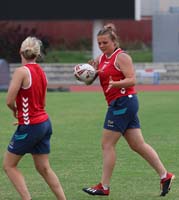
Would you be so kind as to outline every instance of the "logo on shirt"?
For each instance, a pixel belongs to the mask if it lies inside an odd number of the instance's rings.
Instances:
[[[27,125],[30,123],[29,114],[29,110],[28,106],[29,106],[28,100],[28,96],[27,98],[22,97],[22,108],[23,114],[24,124]]]
[[[109,63],[110,62],[104,62],[104,63],[100,71],[103,72],[105,68],[106,68]]]

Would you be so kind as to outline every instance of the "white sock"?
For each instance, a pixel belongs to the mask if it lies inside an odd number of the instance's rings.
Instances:
[[[105,184],[103,185],[102,185],[104,190],[108,190],[109,188],[109,186]]]
[[[167,172],[166,172],[159,178],[163,179],[167,177]]]

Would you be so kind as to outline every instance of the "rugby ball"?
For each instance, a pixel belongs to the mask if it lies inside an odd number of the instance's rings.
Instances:
[[[94,67],[89,64],[85,63],[87,64],[79,64],[74,67],[74,75],[76,79],[82,82],[85,82],[86,83],[93,80],[96,74],[96,69],[95,71]]]

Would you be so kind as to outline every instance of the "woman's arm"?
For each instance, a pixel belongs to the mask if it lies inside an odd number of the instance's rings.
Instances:
[[[111,77],[109,81],[109,86],[110,88],[113,87],[125,88],[133,86],[136,84],[136,77],[134,68],[133,64],[132,59],[129,55],[125,53],[120,53],[122,54],[119,54],[116,60],[116,63],[115,63],[118,68],[120,68],[121,72],[124,74],[125,78],[122,80],[117,81],[113,81]]]
[[[25,70],[21,67],[19,68],[17,68],[14,72],[14,73],[12,77],[12,79],[9,86],[6,99],[6,103],[7,105],[13,112],[14,117],[18,116],[17,115],[17,112],[16,103],[15,103],[18,92],[22,85],[25,75]]]

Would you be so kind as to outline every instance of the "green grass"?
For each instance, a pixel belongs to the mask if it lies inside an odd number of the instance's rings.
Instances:
[[[133,62],[142,62],[146,63],[147,62],[152,62],[152,53],[151,49],[146,49],[144,50],[129,50],[129,53],[133,59]]]
[[[81,188],[85,186],[89,186],[100,182],[102,162],[100,142],[103,122],[106,109],[106,105],[102,93],[98,92],[83,92],[79,93],[65,92],[49,92],[47,96],[47,110],[51,118],[53,126],[53,135],[51,141],[51,148],[50,161],[52,167],[60,179],[68,200],[101,200],[101,197],[92,197],[82,192]],[[179,92],[139,92],[140,109],[139,113],[144,137],[148,143],[152,145],[158,152],[167,169],[174,172],[177,177],[179,173],[179,133],[179,108],[178,104]],[[117,161],[111,182],[111,195],[104,199],[113,200],[153,200],[162,199],[159,196],[159,177],[143,159],[129,149],[124,139],[122,137],[121,140],[117,145]],[[34,169],[32,160],[30,155],[26,155],[23,159],[19,166],[25,176],[30,191],[34,200],[55,199],[53,195],[46,184]],[[0,93],[0,109],[1,116],[0,121],[1,127],[0,142],[0,161],[2,164],[2,157],[11,136],[15,128],[12,124],[14,120],[11,113],[5,105],[5,93]],[[20,200],[18,195],[1,168],[0,171],[0,200]],[[179,196],[179,183],[175,181],[171,191],[165,200],[178,200]]]
[[[87,62],[90,58],[91,60],[92,55],[90,51],[68,51],[58,50],[60,51],[56,50],[54,50],[47,52],[47,53],[44,58],[43,62],[49,63],[53,63],[57,62],[62,63],[74,63]]]
[[[54,50],[47,52],[47,53],[44,58],[43,62],[50,63],[58,62],[61,63],[79,63],[86,62],[90,59],[92,58],[92,52],[90,51],[71,51]],[[132,57],[134,62],[152,62],[152,54],[151,49],[147,49],[145,50],[130,50],[128,51],[129,53]]]

